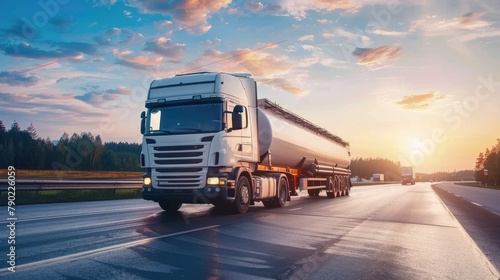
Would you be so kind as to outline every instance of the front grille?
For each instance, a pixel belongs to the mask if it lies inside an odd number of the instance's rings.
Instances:
[[[200,168],[169,168],[167,169],[163,168],[159,168],[155,170],[160,173],[175,173],[173,172],[185,173],[192,172],[192,173],[199,172],[200,172],[204,169]]]
[[[158,158],[175,158],[194,157],[198,157],[203,155],[203,153],[201,152],[176,152],[178,153],[173,152],[171,153],[154,153],[154,156]]]
[[[169,146],[164,143],[151,148],[155,151],[152,155],[152,160],[155,164],[155,168],[153,168],[153,175],[157,181],[154,187],[167,190],[182,189],[198,189],[204,187],[206,179],[207,167],[206,161],[208,156],[208,145],[195,144],[193,145],[173,145]]]
[[[201,159],[178,159],[174,160],[156,160],[155,163],[158,164],[191,164],[202,163],[203,160]]]
[[[196,150],[203,149],[204,146],[202,145],[183,145],[181,146],[160,146],[154,147],[154,150],[157,151],[173,151],[190,150]]]

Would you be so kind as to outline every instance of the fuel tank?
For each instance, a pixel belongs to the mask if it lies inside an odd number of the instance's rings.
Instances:
[[[258,123],[259,147],[262,159],[269,152],[272,165],[292,167],[297,166],[305,156],[306,160],[302,166],[305,166],[313,164],[332,167],[348,168],[350,164],[350,158],[349,143],[337,136],[293,113],[266,99],[260,99],[258,102]],[[268,161],[264,160],[264,164]]]

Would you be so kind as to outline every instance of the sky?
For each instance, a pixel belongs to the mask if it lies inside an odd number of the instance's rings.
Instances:
[[[205,71],[251,73],[258,83],[259,98],[267,98],[324,128],[350,142],[353,157],[379,157],[414,166],[419,173],[473,169],[477,155],[494,144],[500,136],[500,2],[496,0],[463,1],[351,0],[289,0],[255,1],[212,0],[162,1],[157,0],[103,1],[48,0],[32,1],[1,1],[0,35],[0,118],[8,129],[15,120],[23,130],[33,123],[39,136],[57,141],[65,131],[69,134],[87,132],[101,136],[105,142],[116,141],[141,142],[140,117],[151,81],[183,73]]]

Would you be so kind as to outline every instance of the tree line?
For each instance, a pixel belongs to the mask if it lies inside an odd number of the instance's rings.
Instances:
[[[351,172],[353,177],[356,176],[363,178],[368,179],[374,175],[372,174],[384,174],[384,181],[396,181],[401,180],[401,164],[398,162],[394,162],[390,160],[382,158],[357,158],[352,160],[351,165]]]
[[[474,176],[477,182],[482,182],[482,184],[486,184],[500,186],[500,139],[497,138],[497,142],[491,149],[487,148],[484,153],[482,151],[477,157],[475,165],[475,174]],[[487,175],[485,175],[485,170],[487,170]]]
[[[83,132],[79,134],[75,133],[70,137],[65,131],[56,145],[49,138],[43,139],[39,137],[33,124],[23,131],[17,122],[13,123],[8,131],[0,119],[0,168],[6,168],[10,166],[20,169],[49,170],[113,171],[140,171],[139,157],[141,150],[141,145],[136,143],[111,142],[104,143],[100,135],[95,136],[88,132]]]

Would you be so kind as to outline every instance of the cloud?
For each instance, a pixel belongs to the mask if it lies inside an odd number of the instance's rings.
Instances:
[[[377,35],[379,35],[393,37],[401,37],[407,35],[407,32],[389,31],[388,31],[377,29],[374,30],[370,32]]]
[[[330,12],[337,9],[346,9],[350,8],[352,4],[350,0],[281,0],[280,4],[282,8],[286,10],[290,15],[299,20],[303,19],[307,17],[307,12],[310,11],[326,12]]]
[[[439,95],[435,92],[429,92],[431,93],[416,95],[412,95],[404,97],[403,99],[395,103],[405,109],[425,109],[429,107],[438,101],[446,99],[446,96]]]
[[[168,20],[160,20],[162,21],[157,21],[154,23],[156,27],[164,29],[162,28],[171,28],[173,26],[173,22]]]
[[[98,106],[104,108],[109,107],[110,102],[114,103],[119,100],[125,96],[129,96],[133,93],[130,89],[124,86],[120,86],[115,89],[109,89],[101,92],[97,91],[98,87],[89,87],[90,91],[82,95],[76,96],[75,95],[75,99],[77,99],[94,106]],[[84,90],[87,88],[83,88]]]
[[[270,5],[265,6],[264,10],[265,12],[274,14],[280,12],[282,10],[282,6],[280,5],[272,4],[268,4]]]
[[[359,46],[367,46],[371,44],[372,40],[362,32],[357,33],[353,32],[346,31],[346,30],[342,28],[338,28],[333,34],[334,35],[340,37],[346,38],[348,42],[349,42],[354,45]],[[326,36],[330,36],[330,38],[332,34],[326,34]]]
[[[204,54],[197,62],[202,65],[208,61],[219,61],[224,62],[220,65],[229,71],[223,70],[227,72],[241,72],[242,68],[256,76],[267,76],[281,74],[288,72],[292,68],[292,64],[290,64],[287,57],[283,55],[272,55],[264,51],[253,51],[249,49],[238,49],[238,50],[226,53],[226,54],[220,51],[214,50],[208,50],[204,52]]]
[[[213,46],[218,45],[223,41],[219,38],[217,36],[214,40],[210,40],[208,39],[202,42],[201,45],[206,46]]]
[[[315,37],[314,35],[305,35],[301,37],[297,40],[302,41],[313,41]]]
[[[399,47],[382,46],[377,48],[356,48],[353,54],[358,60],[358,64],[369,66],[379,66],[386,63],[389,60],[395,59],[395,58],[399,57],[401,52],[401,48]]]
[[[134,69],[146,71],[151,70],[155,66],[160,64],[163,60],[163,56],[150,56],[140,55],[134,56],[132,51],[128,51],[116,52],[115,53],[118,59],[115,64],[117,64],[129,67]]]
[[[249,2],[245,4],[245,8],[251,11],[252,12],[257,12],[263,9],[264,8],[264,4],[263,6],[262,2]]]
[[[65,121],[81,122],[90,121],[94,122],[106,115],[95,107],[82,102],[75,99],[76,94],[54,94],[53,92],[47,93],[36,93],[28,94],[21,92],[17,92],[15,93],[0,93],[0,105],[4,113],[9,112],[19,116],[19,114],[26,115],[35,115],[41,117],[50,116],[50,119],[59,119],[64,118]]]
[[[48,20],[49,24],[50,24],[55,27],[58,31],[62,31],[64,32],[69,30],[74,24],[73,20],[69,18],[65,17],[52,17]]]
[[[441,20],[434,16],[420,19],[413,21],[409,30],[411,32],[422,30],[427,36],[436,37],[451,36],[452,41],[466,42],[484,38],[500,37],[500,30],[489,22],[482,20],[481,21],[482,13],[474,12],[470,12],[458,17],[445,20]]]
[[[132,12],[127,10],[123,10],[123,14],[127,17],[129,18],[133,18],[132,13]]]
[[[133,41],[141,40],[145,37],[140,33],[135,32],[125,28],[115,28],[110,29],[100,36],[96,36],[92,39],[98,44],[104,46],[118,46],[130,43]]]
[[[333,58],[325,54],[323,50],[319,47],[310,45],[302,45],[301,47],[305,50],[311,52],[312,56],[308,58],[305,58],[301,60],[300,66],[304,67],[308,67],[315,64],[319,64],[324,66],[326,67],[343,68],[349,62],[344,61],[340,61]]]
[[[327,19],[319,19],[316,21],[322,24],[326,24],[331,23],[331,21]]]
[[[260,78],[262,79],[257,79],[260,83],[268,85],[272,87],[280,89],[286,92],[288,92],[294,95],[304,95],[308,92],[306,90],[302,88],[295,85],[287,79],[281,78]]]
[[[486,27],[490,26],[491,24],[485,21],[480,20],[481,14],[474,12],[469,12],[460,17],[444,20],[440,20],[435,16],[427,17],[413,21],[409,31],[413,32],[419,29],[423,30],[427,35],[434,36],[439,36],[446,32],[461,30],[477,30]]]
[[[182,61],[184,57],[184,55],[186,48],[186,44],[177,44],[173,43],[171,39],[168,39],[164,37],[160,37],[153,41],[147,42],[145,46],[144,51],[150,51],[160,55],[167,58],[169,62],[173,62],[178,63]]]
[[[93,0],[93,5],[94,7],[101,6],[111,6],[115,4],[116,4],[117,0]]]
[[[92,44],[80,42],[58,42],[53,41],[49,42],[52,47],[55,47],[64,50],[70,50],[85,54],[94,55],[98,54],[98,45],[96,44]]]
[[[231,8],[227,10],[227,14],[232,15],[241,14],[240,10],[239,12],[239,7],[235,7],[237,8]]]
[[[163,15],[173,17],[175,23],[179,23],[183,28],[197,26],[197,27],[189,30],[195,33],[204,33],[209,30],[209,25],[207,24],[207,20],[210,14],[218,11],[223,8],[227,7],[231,2],[231,0],[192,0],[188,1],[180,0],[173,0],[169,1],[159,0],[134,0],[130,2],[134,6],[139,8],[142,13],[159,13]]]
[[[216,50],[206,50],[202,56],[191,64],[194,68],[188,69],[184,72],[193,72],[193,70],[199,71],[201,69],[209,71],[211,65],[217,63],[217,67],[218,71],[231,73],[238,72],[245,72],[252,73],[252,75],[259,83],[288,92],[295,95],[303,95],[308,91],[294,84],[293,80],[284,77],[291,74],[291,72],[297,64],[290,62],[287,56],[279,54],[271,54],[263,50],[257,51],[253,51],[249,49],[238,49],[238,50],[226,53]]]
[[[465,14],[458,19],[458,25],[465,27],[478,27],[484,26],[485,22],[479,20],[479,19],[481,16],[481,14],[476,12],[470,12]]]
[[[17,72],[13,71],[1,71],[0,74],[0,83],[7,84],[13,86],[22,86],[27,87],[35,85],[39,80],[40,79],[33,75],[29,75],[21,74]]]
[[[472,41],[483,38],[487,38],[500,37],[500,30],[491,30],[493,31],[488,31],[476,32],[464,35],[459,37],[455,39],[456,41],[465,42]]]
[[[21,40],[34,39],[38,37],[39,37],[39,31],[37,27],[35,26],[25,18],[20,19],[22,20],[17,20],[10,28],[4,29],[0,29],[0,30],[7,38]]]
[[[9,103],[15,100],[15,95],[14,95],[10,93],[0,92],[0,102],[5,102]]]
[[[16,45],[12,44],[8,44],[0,45],[0,49],[2,49],[5,55],[16,57],[20,57],[36,59],[80,59],[82,55],[81,51],[69,48],[64,46],[60,48],[52,50],[45,50],[34,47],[27,43],[20,43]]]
[[[323,37],[327,39],[335,37],[336,35],[332,33],[325,32],[322,34],[322,38]]]

